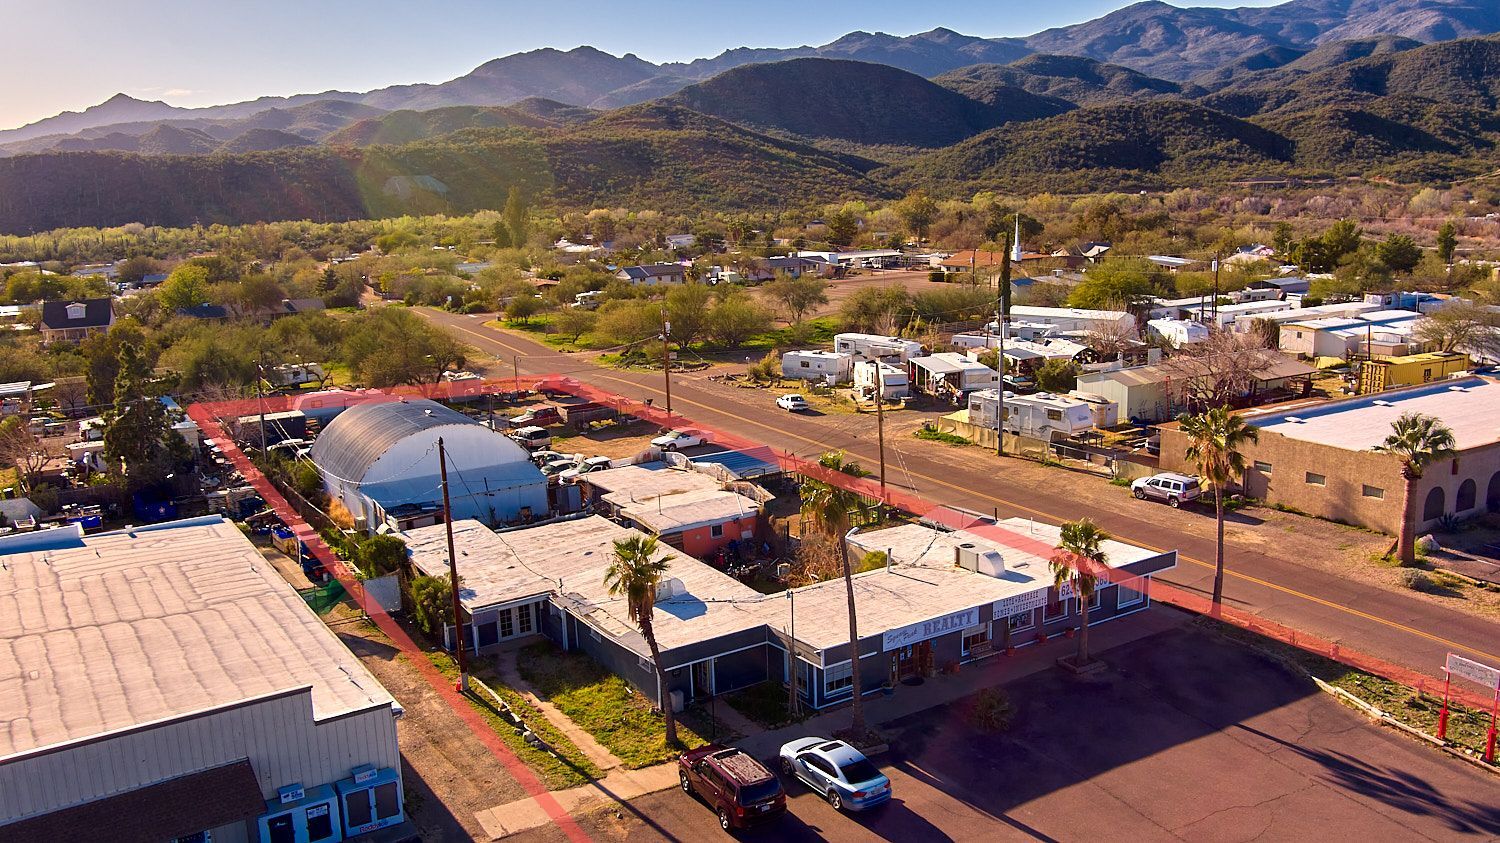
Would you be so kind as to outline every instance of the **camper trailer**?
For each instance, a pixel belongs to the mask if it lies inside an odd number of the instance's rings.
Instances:
[[[1046,393],[1022,396],[1007,391],[1004,395],[1005,430],[1010,433],[1047,441],[1055,441],[1072,437],[1091,429],[1094,423],[1091,404],[1076,398]],[[996,428],[996,415],[999,411],[1000,397],[998,390],[988,389],[969,394],[969,418],[971,424],[990,429]]]
[[[859,359],[870,360],[881,359],[905,362],[911,358],[922,354],[921,342],[886,336],[854,333],[843,333],[835,336],[834,352],[849,354]]]
[[[859,361],[854,364],[853,371],[854,388],[862,397],[873,397],[877,391],[877,376],[884,383],[881,393],[887,400],[908,398],[910,394],[908,374],[904,369],[879,361]]]
[[[815,350],[786,352],[782,358],[783,377],[790,379],[814,380],[835,383],[847,382],[850,378],[853,358],[850,354]]]

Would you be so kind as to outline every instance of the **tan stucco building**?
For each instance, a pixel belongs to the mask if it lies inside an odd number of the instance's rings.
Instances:
[[[1244,481],[1244,494],[1270,503],[1283,505],[1320,517],[1391,533],[1398,532],[1402,515],[1404,482],[1399,458],[1374,449],[1391,431],[1391,423],[1403,413],[1414,412],[1436,417],[1454,431],[1459,456],[1430,466],[1417,486],[1414,505],[1418,530],[1431,528],[1446,514],[1462,519],[1500,509],[1500,381],[1474,377],[1277,411],[1245,414],[1260,431],[1258,442],[1244,449],[1248,468]],[[1192,473],[1196,467],[1184,460],[1185,438],[1175,423],[1162,427],[1161,469]]]

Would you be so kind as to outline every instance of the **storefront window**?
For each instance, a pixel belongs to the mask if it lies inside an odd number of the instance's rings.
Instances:
[[[846,662],[842,664],[826,668],[824,674],[825,694],[830,695],[844,692],[852,688],[852,662]]]
[[[1009,629],[1013,632],[1030,628],[1034,625],[1034,611],[1026,611],[1009,616],[1008,621]]]
[[[1044,610],[1044,620],[1047,621],[1059,619],[1066,617],[1068,613],[1068,601],[1059,598],[1057,589],[1053,588],[1048,590],[1048,601]]]
[[[989,642],[989,629],[987,625],[979,629],[966,633],[962,640],[962,653],[966,655],[972,653],[976,649],[983,649],[985,644]]]

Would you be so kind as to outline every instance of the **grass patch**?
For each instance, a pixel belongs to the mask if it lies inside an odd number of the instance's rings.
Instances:
[[[678,751],[666,746],[663,718],[652,710],[651,703],[622,679],[585,655],[562,652],[549,642],[526,646],[519,654],[518,670],[539,696],[550,702],[607,748],[629,768],[640,768],[674,759]],[[688,724],[678,721],[679,739],[690,749],[708,742]]]
[[[919,428],[914,434],[918,439],[959,446],[965,446],[973,444],[968,438],[959,435],[927,428]]]
[[[1333,660],[1234,626],[1203,617],[1197,622],[1227,638],[1269,653],[1280,660],[1291,664],[1327,683],[1343,690],[1386,713],[1403,724],[1435,736],[1441,709],[1441,698],[1419,693],[1414,689],[1397,682],[1349,667]],[[1489,721],[1489,713],[1453,704],[1450,708],[1447,737],[1448,743],[1479,757],[1483,753]]]
[[[20,477],[19,470],[13,467],[0,468],[0,488],[10,487],[15,488],[19,491],[19,481]]]
[[[1132,480],[1125,477],[1114,477],[1109,480],[1111,485],[1123,488],[1130,488],[1132,484]]]
[[[838,317],[824,316],[805,321],[800,325],[789,326],[753,336],[742,345],[742,350],[764,350],[802,346],[832,345],[835,335],[842,330]]]
[[[753,722],[767,729],[775,729],[801,722],[806,714],[794,715],[789,708],[787,689],[779,683],[766,681],[725,696],[725,701],[738,712]]]
[[[556,751],[556,756],[526,743],[518,727],[506,718],[483,691],[476,689],[466,696],[467,702],[491,727],[528,767],[536,773],[549,790],[559,790],[582,785],[602,777],[602,771],[595,765],[567,738],[547,721],[544,715],[515,691],[501,684],[493,671],[486,667],[475,674],[509,706],[541,740]],[[445,677],[456,681],[458,674],[454,660],[445,653],[430,651],[426,654],[432,663]]]

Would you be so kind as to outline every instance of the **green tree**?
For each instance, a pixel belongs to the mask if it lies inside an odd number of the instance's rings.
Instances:
[[[1410,273],[1420,262],[1422,255],[1421,249],[1411,237],[1398,234],[1387,238],[1376,246],[1376,257],[1393,271],[1400,273]]]
[[[1406,412],[1400,415],[1392,424],[1392,431],[1377,449],[1394,455],[1401,461],[1404,484],[1402,516],[1398,539],[1398,557],[1402,566],[1415,564],[1415,514],[1414,509],[1417,485],[1430,465],[1456,456],[1456,441],[1452,431],[1437,418],[1417,413]]]
[[[129,258],[122,262],[118,269],[117,279],[121,284],[132,286],[139,285],[146,275],[157,273],[159,269],[159,263],[148,256],[138,255]]]
[[[668,677],[654,632],[654,609],[658,590],[675,556],[660,553],[656,537],[634,535],[614,542],[613,558],[605,574],[604,583],[611,597],[624,598],[630,620],[635,622],[650,651],[658,682],[658,705],[664,716],[666,742],[669,747],[680,747],[675,718],[668,695]]]
[[[1158,267],[1145,259],[1127,258],[1109,258],[1085,272],[1083,281],[1074,287],[1068,298],[1068,306],[1089,309],[1104,309],[1125,306],[1144,297],[1159,293],[1166,284],[1166,274]]]
[[[1277,255],[1285,256],[1289,254],[1294,242],[1295,231],[1292,225],[1286,221],[1280,221],[1275,225],[1271,245]]]
[[[1484,306],[1467,303],[1449,305],[1433,312],[1414,326],[1413,334],[1419,340],[1444,352],[1462,351],[1476,357],[1492,357],[1500,354],[1500,314]]]
[[[411,611],[413,620],[419,629],[428,635],[436,637],[441,635],[445,624],[452,624],[452,594],[448,576],[437,577],[419,574],[411,579],[408,590],[411,601]]]
[[[1320,238],[1312,238],[1298,242],[1291,250],[1290,257],[1304,272],[1320,273],[1329,272],[1337,265],[1338,257],[1332,254],[1324,240]]]
[[[144,331],[134,319],[127,318],[119,321],[106,333],[92,335],[79,343],[78,350],[86,362],[87,402],[92,405],[101,406],[112,402],[115,394],[115,380],[119,370],[121,345],[129,341],[145,351],[146,341]],[[148,355],[147,364],[155,364]]]
[[[505,314],[507,322],[528,323],[532,317],[542,312],[546,307],[543,300],[533,295],[523,294],[514,297],[506,307]]]
[[[695,282],[675,286],[668,290],[665,300],[666,314],[671,326],[671,334],[673,341],[684,347],[691,345],[701,338],[707,324],[712,291],[707,285]]]
[[[913,300],[904,286],[887,286],[883,287],[862,287],[856,290],[840,304],[839,312],[844,328],[850,331],[885,334],[895,333],[902,326],[913,307]]]
[[[502,216],[510,238],[511,245],[516,248],[524,248],[527,242],[529,234],[529,210],[524,196],[519,188],[513,186],[509,192]]]
[[[1179,416],[1178,422],[1187,441],[1184,458],[1196,465],[1200,476],[1207,481],[1214,496],[1217,527],[1215,573],[1212,601],[1216,610],[1221,606],[1225,566],[1224,545],[1224,492],[1227,485],[1243,477],[1246,467],[1242,450],[1247,443],[1258,442],[1258,430],[1246,423],[1244,418],[1223,406],[1212,408],[1200,414]]]
[[[835,245],[844,246],[851,245],[858,234],[859,228],[859,221],[856,215],[849,209],[841,208],[826,217],[825,222],[828,228],[830,241]]]
[[[1321,238],[1329,254],[1335,262],[1345,256],[1356,252],[1362,244],[1362,230],[1354,220],[1346,219],[1334,222]]]
[[[128,491],[134,492],[159,482],[165,475],[178,450],[169,439],[182,442],[171,430],[165,406],[150,390],[150,368],[137,345],[127,341],[120,348],[113,404],[104,414],[104,458],[110,472]]]
[[[937,203],[924,191],[918,190],[909,194],[895,206],[895,210],[907,229],[919,243],[925,240],[928,232],[938,213]]]
[[[808,311],[820,305],[828,303],[827,291],[829,284],[824,279],[809,275],[798,277],[778,273],[776,277],[762,287],[763,293],[779,305],[787,315],[789,324],[800,324]]]
[[[357,553],[357,561],[362,572],[369,577],[378,577],[400,571],[408,556],[406,545],[401,539],[391,535],[374,535],[360,543]]]
[[[1099,579],[1107,574],[1107,556],[1102,544],[1111,537],[1086,517],[1077,521],[1061,524],[1058,551],[1049,561],[1054,587],[1060,590],[1070,585],[1080,606],[1080,627],[1077,637],[1077,649],[1074,659],[1074,667],[1082,667],[1091,661],[1088,639],[1090,603],[1097,588]]]
[[[845,488],[839,475],[860,479],[869,475],[857,462],[847,461],[843,452],[826,452],[818,460],[820,468],[827,472],[827,480],[808,476],[800,486],[801,514],[818,528],[838,541],[845,585],[851,649],[852,705],[852,732],[861,736],[866,730],[862,698],[862,678],[860,673],[859,640],[855,601],[846,532],[850,524],[861,520],[856,512],[866,499],[857,492]]]
[[[772,327],[774,318],[771,312],[743,291],[735,291],[716,303],[708,315],[706,332],[715,343],[728,348],[738,348],[751,337],[769,331]]]
[[[1076,364],[1070,360],[1055,358],[1046,361],[1035,370],[1035,378],[1038,390],[1053,393],[1064,394],[1076,388],[1077,378],[1079,370]]]
[[[209,271],[202,266],[194,263],[184,263],[173,271],[166,280],[156,289],[156,295],[162,307],[169,311],[187,310],[209,302]]]
[[[341,357],[367,386],[381,388],[404,384],[413,385],[436,382],[450,368],[462,368],[470,349],[405,308],[388,307],[364,312],[352,321],[342,345]]]
[[[593,330],[598,318],[594,312],[578,307],[568,307],[560,310],[551,320],[550,327],[560,335],[568,338],[570,342],[577,343],[583,335]]]
[[[1439,229],[1436,236],[1437,253],[1444,264],[1451,264],[1457,247],[1457,230],[1455,224],[1451,221],[1447,221]]]
[[[629,300],[610,300],[600,309],[594,332],[615,345],[625,345],[639,342],[654,337],[659,337],[663,327],[660,303]]]

